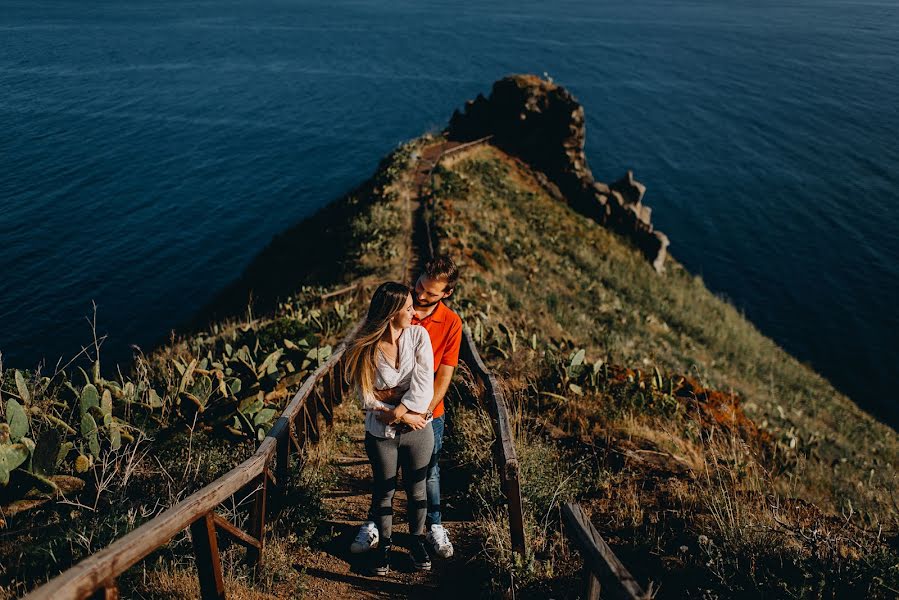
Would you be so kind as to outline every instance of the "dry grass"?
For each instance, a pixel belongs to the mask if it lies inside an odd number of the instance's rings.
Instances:
[[[517,332],[520,345],[535,334],[542,353],[546,348],[584,348],[588,356],[619,364],[695,376],[704,386],[737,393],[747,414],[773,437],[782,454],[812,457],[816,465],[795,461],[790,470],[799,469],[803,495],[837,513],[851,497],[855,509],[886,526],[895,509],[889,493],[897,484],[893,467],[899,458],[899,436],[860,410],[817,375],[760,334],[736,309],[708,291],[702,282],[674,262],[667,276],[659,278],[641,256],[622,240],[572,212],[545,194],[524,168],[492,147],[481,147],[454,159],[453,170],[445,170],[441,182],[454,193],[441,193],[435,219],[444,249],[459,257],[465,273],[457,295],[457,306],[469,322],[481,320],[486,328],[503,325]],[[859,476],[865,477],[864,491],[854,484]]]
[[[522,165],[492,147],[480,147],[448,160],[439,171],[435,223],[443,249],[458,258],[464,273],[455,304],[473,330],[483,356],[503,376],[518,408],[519,448],[549,447],[555,455],[537,455],[535,472],[523,475],[524,487],[533,497],[529,519],[550,526],[531,530],[533,553],[543,566],[565,558],[564,548],[552,538],[552,515],[534,510],[551,492],[555,465],[582,470],[571,493],[592,511],[594,520],[641,580],[662,582],[662,594],[713,597],[767,594],[823,597],[851,593],[887,598],[899,580],[897,556],[888,543],[899,527],[894,494],[899,443],[896,434],[864,413],[821,378],[759,333],[741,314],[673,260],[665,277],[658,277],[636,249],[550,198]],[[531,584],[522,575],[531,561],[525,557],[518,593],[537,595],[560,584],[559,568],[532,570]],[[567,364],[578,349],[584,349],[592,376],[569,377]],[[485,540],[501,540],[502,512],[485,512]],[[501,545],[490,545],[506,569],[517,567]],[[483,427],[462,414],[463,423],[475,433],[466,442],[474,445]],[[689,393],[676,392],[674,382],[689,381]]]
[[[243,552],[230,549],[223,552],[223,563],[224,579],[229,598],[241,600],[267,600],[279,598],[302,598],[304,586],[303,573],[296,567],[297,543],[277,537],[267,541],[264,567],[258,578],[251,577],[249,570],[241,563]],[[135,583],[135,597],[150,599],[193,599],[199,597],[199,584],[195,566],[188,561],[174,564],[161,560],[150,568],[144,569],[140,581]]]
[[[577,466],[572,470],[570,461],[563,460],[563,450],[550,439],[546,438],[526,413],[526,403],[518,396],[510,400],[510,417],[519,463],[527,548],[524,556],[513,552],[510,541],[508,513],[501,491],[501,484],[493,463],[492,442],[494,435],[490,417],[486,409],[469,394],[448,404],[454,435],[448,440],[447,452],[451,460],[470,472],[468,495],[475,507],[477,518],[474,524],[482,549],[481,559],[493,574],[492,593],[505,596],[520,594],[541,597],[552,589],[545,584],[566,574],[570,575],[577,567],[564,546],[564,539],[560,534],[558,516],[561,505],[575,497],[584,483],[583,473]],[[474,389],[467,373],[462,374],[468,390]]]

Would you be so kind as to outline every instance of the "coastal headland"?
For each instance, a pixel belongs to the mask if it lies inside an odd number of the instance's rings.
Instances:
[[[457,556],[426,576],[401,570],[386,581],[361,576],[345,547],[364,510],[368,472],[359,455],[360,414],[353,401],[341,403],[291,472],[281,516],[263,527],[267,557],[260,573],[248,572],[237,544],[222,547],[226,584],[234,597],[361,597],[368,594],[537,598],[574,596],[580,590],[582,561],[567,541],[559,515],[563,502],[577,502],[638,581],[667,597],[891,597],[899,587],[899,516],[894,495],[899,437],[768,338],[678,262],[666,236],[654,228],[643,185],[624,166],[619,181],[596,182],[585,156],[584,108],[563,86],[532,75],[504,77],[452,116],[445,131],[409,140],[384,159],[370,180],[273,240],[238,279],[173,338],[110,377],[101,375],[99,347],[89,351],[85,367],[44,374],[4,364],[0,382],[0,476],[0,598],[20,596],[150,520],[250,456],[308,375],[325,362],[364,310],[372,282],[407,277],[428,246],[457,260],[463,276],[452,302],[508,399],[520,469],[527,548],[513,553],[496,471],[489,416],[469,372],[461,368],[450,395],[446,458],[448,527],[459,542]],[[191,544],[180,535],[119,577],[120,588],[147,598],[194,598],[199,591]],[[242,514],[236,505],[225,514],[239,522]]]

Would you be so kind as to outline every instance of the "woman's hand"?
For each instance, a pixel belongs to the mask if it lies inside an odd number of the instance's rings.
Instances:
[[[414,430],[419,430],[424,428],[427,424],[426,418],[421,414],[411,412],[407,412],[402,416],[400,420],[410,426]]]

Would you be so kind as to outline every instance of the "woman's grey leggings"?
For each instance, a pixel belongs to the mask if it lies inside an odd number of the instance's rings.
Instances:
[[[424,535],[427,506],[426,485],[427,472],[434,445],[434,436],[432,426],[429,422],[423,429],[396,434],[396,438],[380,438],[366,432],[365,446],[372,468],[374,481],[371,518],[376,522],[381,538],[391,538],[393,515],[392,501],[396,489],[398,466],[402,467],[404,484],[407,494],[407,509],[411,535]]]

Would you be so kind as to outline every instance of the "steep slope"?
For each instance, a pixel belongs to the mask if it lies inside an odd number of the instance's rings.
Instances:
[[[888,594],[876,578],[896,579],[894,555],[883,540],[897,533],[897,510],[892,497],[899,440],[893,431],[870,417],[820,377],[758,332],[735,308],[714,294],[669,256],[665,275],[657,274],[636,244],[578,213],[546,184],[548,177],[494,146],[481,146],[443,160],[437,172],[433,223],[442,250],[458,257],[464,274],[455,302],[497,371],[504,375],[521,416],[523,446],[549,438],[570,473],[577,470],[578,485],[563,488],[560,474],[549,477],[564,494],[592,506],[600,530],[613,535],[635,571],[679,595],[700,596],[704,591],[727,596],[782,589],[804,595],[819,586],[830,593]],[[536,514],[537,561],[556,561],[550,514]],[[526,496],[540,487],[537,481],[523,483]]]

